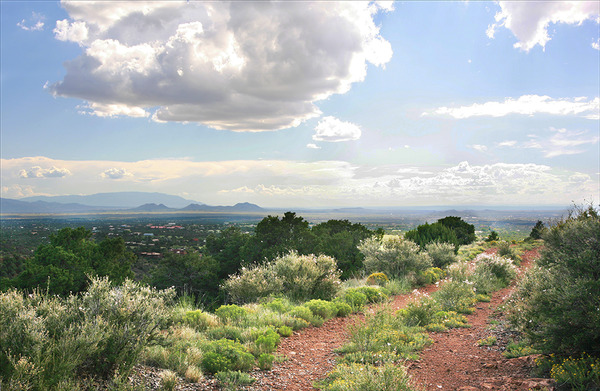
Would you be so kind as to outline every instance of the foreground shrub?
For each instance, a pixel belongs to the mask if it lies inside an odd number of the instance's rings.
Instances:
[[[413,274],[432,266],[431,258],[424,252],[420,252],[419,246],[410,240],[404,240],[397,236],[392,237],[387,237],[382,240],[375,237],[369,238],[362,242],[359,248],[365,257],[363,263],[368,273],[379,272],[385,273],[389,278],[400,278],[408,275]]]
[[[170,313],[168,305],[174,297],[174,291],[157,291],[127,280],[121,286],[111,287],[107,278],[96,278],[91,281],[89,289],[80,296],[71,296],[65,299],[43,295],[38,292],[25,296],[14,290],[0,294],[0,376],[10,384],[14,382],[19,383],[23,389],[42,390],[52,390],[67,382],[78,388],[79,379],[96,377],[111,378],[117,374],[126,376],[139,359],[143,349],[157,334],[159,327],[166,322]]]
[[[550,372],[550,376],[561,386],[567,386],[574,390],[589,390],[600,389],[600,358],[594,357],[584,353],[581,357],[576,358],[570,357],[563,360],[555,359]]]
[[[326,320],[327,320],[337,315],[338,309],[334,303],[329,301],[321,300],[310,300],[303,305],[310,309],[313,315],[318,316]]]
[[[357,312],[363,309],[367,302],[367,296],[363,293],[357,288],[353,288],[345,290],[338,299],[348,304],[351,308],[353,312]]]
[[[239,323],[246,319],[248,315],[247,309],[236,305],[223,305],[216,309],[215,313],[222,323]]]
[[[262,265],[254,266],[248,269],[243,268],[239,274],[231,276],[224,282],[223,287],[235,303],[246,303],[258,301],[258,299],[274,295],[282,295],[293,301],[304,301],[315,299],[331,300],[339,290],[341,282],[339,278],[340,273],[337,269],[337,264],[333,258],[325,255],[300,255],[295,252],[276,258],[273,262]]]
[[[381,366],[376,366],[352,363],[338,365],[333,371],[329,373],[326,379],[314,385],[316,387],[328,391],[378,391],[382,390],[391,391],[407,391],[414,390],[410,384],[408,374],[403,366],[387,363]]]
[[[202,361],[202,366],[205,371],[212,374],[225,371],[249,371],[252,367],[254,363],[254,356],[240,343],[226,339],[222,339],[217,341],[212,341],[204,346],[205,352]]]
[[[520,283],[510,303],[509,318],[514,325],[525,334],[535,347],[545,352],[561,352],[569,354],[600,351],[600,263],[600,219],[597,211],[589,207],[550,228],[544,235],[545,246],[541,253],[541,257]]]

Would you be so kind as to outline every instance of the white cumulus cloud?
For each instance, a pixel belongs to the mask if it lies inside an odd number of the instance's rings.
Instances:
[[[61,178],[67,176],[72,174],[68,169],[64,168],[58,168],[54,166],[47,168],[43,168],[39,166],[34,166],[28,169],[24,169],[20,170],[19,175],[22,178]]]
[[[354,83],[364,81],[368,64],[383,67],[392,58],[391,44],[383,38],[374,20],[376,14],[394,9],[389,2],[264,2],[256,1],[189,2],[181,1],[155,2],[96,2],[63,0],[61,4],[70,17],[58,22],[54,31],[57,39],[77,42],[84,50],[80,56],[65,63],[66,73],[64,79],[48,86],[53,95],[83,99],[92,112],[106,116],[117,110],[118,115],[145,116],[149,113],[154,121],[197,122],[213,128],[237,131],[267,131],[297,126],[304,121],[322,115],[315,103],[332,95],[346,93]]]
[[[528,115],[542,114],[561,115],[565,116],[570,115],[580,115],[588,119],[600,110],[600,98],[596,97],[590,100],[586,97],[554,99],[548,96],[532,95],[524,95],[516,99],[512,98],[507,98],[503,101],[493,101],[482,103],[475,103],[469,106],[451,107],[440,107],[431,112],[424,112],[422,116],[433,115],[448,115],[458,119],[462,119],[479,116],[501,117],[513,114]]]
[[[579,25],[588,19],[598,21],[599,15],[598,3],[594,1],[498,1],[502,10],[495,15],[495,23],[489,26],[486,33],[489,38],[494,38],[495,31],[500,27],[504,27],[510,30],[518,40],[514,47],[524,51],[528,51],[539,44],[543,49],[547,42],[551,40],[548,30],[549,25],[559,23]]]
[[[105,178],[116,179],[120,179],[133,176],[134,175],[129,172],[123,168],[110,168],[101,173],[101,177]]]
[[[358,140],[361,135],[361,131],[359,127],[353,123],[342,121],[332,116],[328,116],[320,120],[315,128],[315,134],[312,136],[313,140],[318,141],[337,142]]]
[[[317,145],[313,143],[310,143],[306,145],[307,148],[312,149],[320,149],[322,148]]]

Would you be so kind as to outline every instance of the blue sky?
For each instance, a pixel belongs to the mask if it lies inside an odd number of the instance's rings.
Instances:
[[[599,2],[273,2],[44,2],[2,1],[1,104],[2,197],[19,198],[34,195],[89,194],[114,191],[159,191],[211,204],[232,204],[246,201],[273,207],[467,205],[565,205],[600,200],[599,122],[600,56]]]

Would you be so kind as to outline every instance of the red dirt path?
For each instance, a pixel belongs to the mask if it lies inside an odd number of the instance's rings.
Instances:
[[[495,293],[490,303],[478,303],[476,313],[467,316],[471,328],[461,328],[439,333],[429,333],[434,343],[420,352],[420,359],[416,361],[407,361],[406,366],[414,384],[417,388],[425,390],[456,390],[465,391],[488,390],[519,390],[554,389],[550,380],[529,378],[534,363],[532,357],[527,358],[507,359],[495,348],[479,347],[477,341],[491,335],[489,328],[489,317],[506,299],[514,287],[512,286]],[[314,390],[312,383],[317,380],[322,379],[334,368],[336,355],[333,351],[344,344],[348,339],[349,326],[364,319],[364,315],[355,315],[345,318],[334,318],[318,328],[313,327],[296,332],[289,338],[283,338],[275,354],[288,358],[284,362],[274,364],[273,369],[269,371],[254,370],[250,375],[258,380],[251,386],[243,389],[256,391],[275,390],[297,391],[306,390]],[[395,296],[390,303],[384,304],[395,310],[403,307],[425,293],[431,293],[438,288],[434,284],[403,295]],[[184,383],[179,385],[176,390],[220,390],[215,379],[208,379],[196,384]],[[526,270],[538,255],[537,250],[524,252],[520,272]],[[155,374],[146,374],[153,378]]]

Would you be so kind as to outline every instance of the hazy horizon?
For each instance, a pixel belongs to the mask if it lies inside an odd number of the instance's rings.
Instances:
[[[12,198],[133,191],[166,193],[214,206],[247,202],[270,208],[431,208],[438,205],[498,208],[509,206],[543,209],[600,201],[600,64],[600,3],[576,1],[492,2],[214,2],[192,1],[148,2],[63,1],[59,2],[1,1],[1,197]]]

